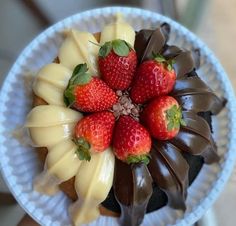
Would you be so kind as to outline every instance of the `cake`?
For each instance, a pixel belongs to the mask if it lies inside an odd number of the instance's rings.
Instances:
[[[37,191],[51,195],[55,194],[61,189],[70,198],[74,201],[69,211],[74,225],[84,224],[96,219],[100,214],[118,217],[121,225],[140,225],[146,212],[150,212],[158,209],[167,204],[174,209],[186,210],[185,203],[189,181],[192,182],[200,170],[203,163],[210,164],[220,160],[216,152],[217,148],[211,134],[211,118],[220,112],[226,101],[218,97],[197,75],[197,70],[200,66],[200,50],[185,50],[173,45],[167,44],[171,27],[165,23],[155,30],[142,30],[137,32],[118,15],[116,21],[105,26],[101,32],[93,35],[87,32],[81,32],[74,30],[69,30],[54,62],[45,66],[38,72],[33,86],[34,98],[34,107],[28,115],[25,125],[28,129],[33,145],[39,153],[39,157],[45,164],[44,170],[35,180],[34,187]],[[177,124],[162,136],[153,129],[152,110],[155,114],[160,107],[160,103],[164,98],[173,99],[178,112],[173,115],[177,118]],[[159,68],[164,68],[167,78],[157,85],[147,79],[143,79],[147,66],[142,66],[148,63],[153,63],[155,57]],[[135,145],[130,151],[127,138],[135,136]],[[77,82],[80,86],[76,94],[71,95]],[[128,154],[122,149],[126,145]],[[87,142],[91,136],[95,139]],[[120,79],[115,78],[120,72]],[[130,152],[138,149],[139,153]],[[111,59],[115,62],[110,63]]]

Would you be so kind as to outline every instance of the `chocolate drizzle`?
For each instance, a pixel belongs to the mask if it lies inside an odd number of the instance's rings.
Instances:
[[[189,167],[186,161],[181,154],[181,150],[169,142],[161,142],[154,140],[153,141],[151,153],[151,160],[148,166],[148,168],[151,174],[153,179],[158,186],[167,194],[168,198],[168,205],[175,209],[179,209],[186,210],[185,200],[187,195],[188,181],[188,175]]]
[[[121,225],[125,226],[129,225],[130,226],[135,226],[141,224],[145,215],[148,202],[152,194],[152,179],[146,165],[142,163],[138,164],[128,165],[116,159],[116,166],[113,186],[116,198],[121,208],[121,214],[120,221]]]

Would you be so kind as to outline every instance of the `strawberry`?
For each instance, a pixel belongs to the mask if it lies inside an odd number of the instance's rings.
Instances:
[[[76,66],[70,79],[67,87],[64,93],[64,101],[67,106],[71,106],[76,109],[85,112],[95,112],[100,111],[107,110],[113,106],[117,101],[117,97],[114,91],[107,86],[103,81],[96,77],[91,76],[88,72],[87,64],[80,64]]]
[[[90,151],[97,152],[101,152],[103,151],[110,146],[112,135],[113,129],[115,122],[115,118],[111,112],[105,111],[103,112],[99,112],[86,116],[79,121],[75,127],[75,136],[74,140],[73,140],[78,147],[77,151],[76,152],[80,160],[87,160],[89,161],[91,157],[90,155]]]
[[[132,163],[143,162],[147,164],[148,164],[149,160],[149,154],[151,147],[151,139],[148,131],[138,122],[129,116],[121,116],[116,124],[114,131],[113,140],[113,149],[115,154],[117,158],[129,164]]]
[[[144,123],[147,127],[152,136],[160,140],[166,140],[170,139],[174,137],[178,134],[180,126],[181,125],[185,125],[185,123],[183,119],[182,118],[182,112],[180,107],[178,103],[173,97],[169,96],[163,96],[155,99],[148,104],[144,110],[141,116],[141,118]]]
[[[176,79],[176,74],[173,68],[174,60],[165,60],[161,55],[157,55],[154,60],[149,60],[142,63],[139,67],[137,71],[131,91],[131,98],[136,104],[141,104],[147,101],[152,98],[159,96],[166,95],[171,92],[174,86]]]
[[[99,54],[99,58],[98,62],[102,78],[111,88],[118,90],[124,90],[129,87],[134,76],[135,71],[137,63],[137,58],[136,53],[128,43],[122,40],[117,39],[113,41],[105,43],[100,49]]]

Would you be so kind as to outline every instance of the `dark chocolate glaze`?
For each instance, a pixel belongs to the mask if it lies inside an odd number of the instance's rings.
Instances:
[[[120,161],[116,159],[115,173],[114,178],[114,184],[113,186],[115,194],[116,199],[121,207],[121,211],[120,224],[124,226],[134,226],[139,225],[142,223],[144,215],[145,215],[148,202],[153,192],[152,187],[152,179],[146,165],[142,163],[129,165]]]
[[[157,210],[167,205],[168,203],[168,198],[165,192],[161,190],[157,183],[153,183],[153,192],[148,204],[146,213],[149,213],[153,211]],[[195,156],[187,152],[183,152],[185,153],[181,153],[187,162],[190,168],[189,169],[189,182],[190,186],[193,181],[194,181],[202,167],[204,161],[202,156]],[[117,213],[120,213],[121,211],[120,207],[114,195],[114,189],[112,188],[108,195],[106,199],[102,204],[102,205],[108,209]],[[122,186],[126,186],[125,182]]]
[[[225,104],[225,100],[218,97],[198,76],[181,76],[183,77],[177,79],[173,90],[171,94],[179,103],[182,108],[182,109],[195,111],[196,113],[201,112],[209,111],[213,114],[218,114],[224,106]]]
[[[162,50],[161,54],[167,59],[171,59],[175,57],[180,54],[183,50],[180,48],[176,46],[172,45],[170,46],[166,44],[162,49]]]
[[[216,152],[217,148],[212,136],[211,119],[211,114],[218,114],[227,102],[223,99],[218,97],[198,76],[196,71],[200,65],[200,51],[197,49],[189,51],[176,46],[167,44],[171,27],[165,23],[155,30],[142,30],[136,33],[135,43],[134,47],[136,51],[139,63],[152,58],[153,54],[160,53],[166,58],[175,60],[174,68],[177,75],[176,83],[171,95],[176,98],[183,110],[183,117],[187,126],[181,126],[180,131],[176,137],[169,141],[152,141],[151,160],[147,168],[144,164],[138,164],[130,166],[116,159],[116,165],[113,188],[110,192],[108,197],[102,205],[117,212],[121,211],[121,216],[120,221],[122,225],[131,225],[135,226],[140,224],[146,211],[149,212],[161,208],[167,204],[173,208],[185,210],[185,201],[187,194],[187,187],[195,178],[199,172],[204,162],[210,164],[219,160],[219,158]],[[154,182],[151,187],[152,181],[151,176]],[[114,196],[118,202],[115,201]]]
[[[175,60],[174,69],[176,73],[178,78],[185,75],[186,74],[190,72],[195,69],[195,58],[193,56],[192,51],[181,51],[177,56],[173,58]]]
[[[135,49],[138,57],[138,62],[140,63],[144,61],[153,57],[153,53],[159,53],[165,45],[168,40],[169,37],[170,27],[167,23],[165,23],[161,25],[161,27],[154,30],[143,30],[139,31],[136,35],[134,46]]]
[[[181,128],[177,136],[171,140],[170,141],[170,142],[181,150],[184,151],[191,153],[193,155],[202,155],[204,158],[205,163],[209,164],[214,162],[218,162],[219,158],[216,152],[216,147],[214,142],[213,141],[210,128],[208,124],[204,119],[193,112],[189,111],[183,111],[183,117],[186,123],[186,126],[181,126]]]
[[[148,166],[148,168],[151,174],[153,179],[158,186],[167,194],[168,198],[168,205],[175,209],[179,209],[186,210],[185,200],[187,195],[187,189],[189,184],[188,181],[188,176],[189,166],[188,164],[182,155],[180,149],[169,142],[162,142],[153,140],[152,145],[151,156],[151,160]]]

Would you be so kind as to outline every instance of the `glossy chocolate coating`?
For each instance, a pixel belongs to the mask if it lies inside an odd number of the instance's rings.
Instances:
[[[169,46],[167,43],[168,37],[170,30],[166,31],[166,24],[165,24],[151,33],[150,30],[142,30],[136,35],[135,48],[139,49],[140,45],[142,47],[142,51],[136,53],[140,62],[152,58],[151,54],[155,53],[159,53],[165,56],[166,58],[175,60],[174,68],[177,75],[176,83],[171,94],[178,102],[183,110],[190,112],[191,113],[186,113],[186,117],[192,113],[191,118],[186,118],[186,119],[190,125],[181,129],[178,135],[172,142],[173,144],[178,145],[179,149],[187,150],[194,155],[200,155],[204,156],[205,162],[210,163],[217,161],[218,159],[216,152],[216,146],[211,136],[211,132],[209,127],[204,127],[207,123],[200,123],[196,128],[196,124],[192,125],[194,115],[196,115],[195,120],[197,120],[201,117],[197,117],[197,113],[210,111],[213,114],[218,114],[224,106],[226,102],[224,99],[218,97],[197,75],[196,70],[200,65],[200,51],[197,49],[191,51],[182,49],[176,46]],[[206,128],[209,136],[207,139],[201,136],[204,132]],[[198,128],[198,133],[192,131],[194,125],[194,130]],[[150,48],[157,43],[155,48]],[[201,145],[195,145],[201,142]],[[147,48],[143,48],[144,45]]]
[[[198,49],[190,51],[175,46],[166,44],[169,38],[170,26],[165,23],[155,30],[142,30],[136,34],[135,47],[139,63],[152,58],[154,53],[160,53],[166,58],[175,60],[174,68],[177,75],[176,83],[171,95],[176,98],[183,110],[183,117],[187,126],[181,126],[180,131],[176,137],[169,141],[152,141],[151,160],[147,168],[141,165],[130,166],[117,160],[115,174],[113,190],[109,195],[109,199],[102,203],[109,208],[111,205],[113,209],[118,211],[119,207],[114,200],[114,194],[120,206],[122,214],[120,220],[122,225],[138,225],[141,223],[147,206],[147,212],[155,210],[167,204],[173,208],[185,210],[185,201],[187,194],[188,185],[194,180],[201,168],[203,162],[210,164],[219,160],[219,158],[216,152],[217,148],[211,133],[211,114],[218,114],[225,105],[226,101],[216,96],[212,90],[199,78],[196,71],[200,65],[200,52]],[[144,187],[140,187],[137,178],[143,176]],[[151,190],[151,185],[150,173],[154,181],[152,197],[150,194]]]
[[[170,27],[167,23],[165,23],[161,25],[161,27],[154,30],[149,30],[143,29],[145,30],[140,30],[136,35],[134,47],[136,51],[138,58],[138,62],[141,63],[144,61],[153,57],[153,53],[159,53],[162,49],[166,43],[169,37]]]
[[[169,206],[176,209],[179,209],[186,210],[185,201],[187,194],[187,189],[189,184],[188,181],[188,174],[189,168],[188,164],[182,155],[180,149],[168,141],[164,142],[153,140],[151,154],[151,160],[148,166],[148,168],[151,174],[153,179],[158,186],[167,194],[168,198],[168,202]]]
[[[181,126],[181,128],[179,132],[176,137],[169,141],[177,147],[182,151],[191,153],[193,155],[202,155],[204,158],[205,163],[209,164],[215,162],[219,160],[219,158],[216,152],[216,147],[214,141],[213,141],[210,128],[208,124],[204,119],[193,112],[189,111],[183,111],[183,117],[186,123],[186,126]]]
[[[152,194],[152,179],[146,165],[142,163],[129,165],[120,161],[116,159],[115,171],[113,188],[114,190],[116,199],[121,207],[121,211],[120,224],[124,226],[134,226],[139,225],[142,223],[144,215],[145,215],[148,202]]]
[[[218,114],[224,106],[225,104],[225,100],[218,97],[198,76],[184,76],[182,77],[177,79],[173,90],[171,94],[171,95],[175,97],[179,103],[183,110],[191,110],[197,112],[204,112],[209,111],[213,113],[211,114]]]

